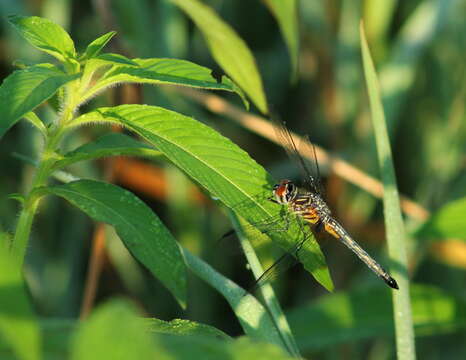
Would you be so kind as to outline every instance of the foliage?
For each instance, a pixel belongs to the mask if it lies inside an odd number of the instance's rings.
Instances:
[[[406,343],[394,337],[415,340],[418,358],[428,359],[464,357],[465,299],[463,255],[466,226],[463,220],[466,177],[464,169],[464,23],[460,17],[466,7],[464,0],[426,1],[412,3],[343,1],[336,5],[303,1],[221,2],[193,0],[117,1],[106,8],[89,8],[82,4],[45,2],[35,7],[43,17],[8,15],[27,12],[26,2],[5,2],[0,5],[1,35],[6,51],[1,53],[0,120],[0,358],[4,359],[159,358],[164,359],[225,358],[285,359],[309,354],[313,358],[389,358],[409,358]],[[253,135],[261,132],[255,118],[238,107],[251,111],[280,113],[290,126],[331,150],[331,158],[319,157],[328,202],[349,232],[396,276],[405,300],[393,310],[390,294],[377,279],[336,244],[318,241],[310,234],[299,260],[313,278],[295,271],[276,280],[277,295],[266,285],[255,294],[244,294],[244,267],[229,255],[230,240],[215,241],[231,226],[218,208],[236,211],[229,219],[251,239],[263,266],[256,262],[252,248],[243,237],[241,243],[255,276],[298,242],[302,230],[297,222],[284,223],[281,207],[267,200],[276,179],[259,164],[265,164],[277,178],[296,176],[294,170],[279,156],[283,152]],[[381,178],[386,191],[384,211],[359,178],[348,187],[332,171],[341,159]],[[405,195],[433,213],[401,218],[400,209],[406,211]],[[105,249],[99,248],[97,224],[90,254],[88,250],[92,221],[105,223]],[[405,314],[411,305],[413,334],[398,330],[396,314]],[[375,238],[382,244],[383,219],[390,243],[388,255],[376,250]],[[364,19],[367,40],[359,40],[359,20]],[[271,218],[279,231],[259,232]],[[224,120],[231,118],[250,130],[246,133]],[[370,129],[368,116],[374,121],[376,136]],[[76,320],[92,310],[88,320]],[[322,294],[335,286],[336,294]],[[118,299],[122,293],[135,301]],[[333,276],[332,282],[322,246]]]

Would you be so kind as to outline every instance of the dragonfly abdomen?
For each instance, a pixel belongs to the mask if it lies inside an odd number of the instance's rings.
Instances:
[[[339,223],[332,219],[329,223],[325,224],[326,230],[329,226],[337,236],[340,241],[351,250],[377,275],[384,280],[386,284],[395,289],[398,289],[398,286],[396,282],[381,265],[376,262],[358,243],[351,238],[351,237],[343,228]]]

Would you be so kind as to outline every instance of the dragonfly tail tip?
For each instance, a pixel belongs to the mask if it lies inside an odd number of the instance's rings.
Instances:
[[[398,285],[395,279],[389,276],[387,279],[384,279],[387,285],[394,289],[399,289]]]

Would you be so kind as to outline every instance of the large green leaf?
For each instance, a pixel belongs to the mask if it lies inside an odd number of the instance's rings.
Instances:
[[[7,236],[0,236],[0,338],[7,343],[8,350],[12,350],[18,359],[25,360],[36,360],[40,359],[41,347],[41,339],[38,322],[28,300],[24,286],[20,264],[16,260],[10,253],[8,249]]]
[[[113,300],[97,309],[88,320],[83,323],[75,335],[71,350],[71,360],[116,359],[120,360],[143,359],[171,359],[160,349],[156,349],[149,333],[145,331],[144,323],[143,319],[137,316],[137,312],[134,305],[118,300]]]
[[[117,186],[111,184],[90,180],[79,180],[65,184],[43,188],[41,191],[62,197],[97,221],[108,223],[114,227],[117,233],[131,253],[143,264],[169,289],[183,307],[186,303],[186,275],[185,266],[179,249],[175,240],[151,209],[132,193]]]
[[[381,287],[374,287],[346,293],[329,294],[310,304],[296,308],[288,313],[288,318],[301,351],[314,350],[331,346],[336,344],[370,338],[390,335],[394,333],[392,309],[389,290]],[[462,300],[435,287],[424,285],[414,285],[411,290],[411,301],[416,335],[423,336],[445,334],[466,329],[466,303]]]
[[[3,82],[0,88],[0,109],[2,109],[2,115],[0,119],[0,137],[12,126],[25,115],[39,105],[54,95],[59,88],[68,82],[78,77],[78,75],[67,75],[53,65],[49,64],[42,64],[32,66],[23,70],[18,70],[9,75]]]
[[[431,217],[421,228],[416,235],[424,238],[437,239],[461,239],[466,241],[466,223],[465,219],[466,209],[466,197],[448,203],[444,206],[433,215]]]
[[[23,37],[35,47],[42,51],[46,52],[63,62],[71,58],[75,58],[76,54],[73,41],[67,32],[60,26],[47,19],[34,16],[28,17],[13,15],[8,18],[11,24],[13,24]]]
[[[128,136],[121,133],[111,133],[102,136],[95,141],[85,144],[70,152],[64,155],[62,159],[57,161],[54,166],[54,170],[64,167],[79,161],[92,160],[104,157],[115,156],[127,156],[150,157],[154,157],[161,156],[161,153],[155,150],[152,146],[136,140]]]
[[[293,78],[296,79],[297,75],[298,67],[299,41],[299,33],[297,11],[297,0],[264,0],[264,2],[268,7],[276,19],[278,23],[284,38],[290,54]]]
[[[202,32],[215,59],[229,76],[246,92],[257,107],[263,113],[268,113],[268,107],[265,95],[263,89],[262,81],[256,65],[255,59],[246,44],[227,23],[226,23],[209,7],[196,0],[170,0],[185,12]]]
[[[119,124],[133,130],[153,145],[169,159],[210,192],[212,196],[221,200],[224,204],[237,212],[250,223],[260,223],[279,216],[281,207],[266,200],[272,189],[274,182],[264,169],[251,159],[248,154],[224,137],[210,128],[193,119],[162,108],[144,105],[124,105],[112,108],[101,108],[77,118],[70,125],[82,125],[95,122]],[[300,261],[327,290],[333,287],[324,258],[317,243],[312,236],[304,245],[300,254]],[[299,224],[293,220],[288,231],[271,232],[270,237],[286,250],[293,247],[303,236]],[[280,224],[285,227],[285,221]]]
[[[106,66],[110,67],[96,82],[92,87],[83,90],[82,101],[86,101],[91,98],[104,89],[115,84],[126,82],[131,82],[151,84],[168,84],[185,86],[215,90],[224,90],[237,93],[243,100],[246,106],[249,106],[241,89],[225,76],[219,81],[212,76],[212,71],[207,68],[185,60],[175,59],[156,58],[144,59],[127,59],[120,55],[110,54],[104,54],[89,61],[85,68],[83,77],[87,84],[91,76],[98,70]]]

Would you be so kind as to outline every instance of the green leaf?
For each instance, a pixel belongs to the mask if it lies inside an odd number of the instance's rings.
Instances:
[[[7,236],[2,236],[0,246],[0,336],[17,358],[24,360],[36,360],[40,359],[41,347],[41,337],[37,320],[28,300],[23,281],[21,269],[18,263],[8,250]]]
[[[164,356],[162,349],[156,349],[150,335],[145,331],[143,319],[137,316],[137,312],[134,306],[126,301],[118,300],[114,300],[100,307],[91,314],[90,318],[81,325],[74,337],[71,349],[71,360],[116,359],[120,360],[141,359],[170,359]]]
[[[62,197],[97,221],[104,222],[112,225],[125,245],[136,258],[143,264],[171,291],[182,307],[186,305],[186,275],[184,263],[176,241],[150,208],[132,193],[117,186],[111,184],[90,180],[79,180],[65,184],[43,188],[41,192],[50,193]]]
[[[100,52],[113,37],[116,33],[115,31],[111,31],[101,36],[90,43],[80,58],[80,60],[87,60],[96,57]]]
[[[145,324],[149,331],[154,333],[175,335],[180,336],[199,336],[212,337],[218,339],[231,340],[231,337],[215,327],[193,321],[182,319],[175,319],[169,322],[154,318],[147,319]]]
[[[119,83],[128,82],[151,84],[168,84],[185,86],[215,90],[223,90],[237,93],[242,99],[246,107],[248,107],[248,103],[242,91],[231,80],[224,76],[219,83],[211,74],[212,70],[185,60],[156,58],[148,59],[126,59],[131,63],[120,64],[115,60],[124,60],[125,58],[121,56],[109,58],[109,54],[104,54],[92,60],[86,67],[83,77],[87,79],[99,68],[106,66],[112,66],[104,74],[91,88],[85,89],[82,95],[82,101],[86,101],[102,91],[108,87]]]
[[[393,335],[394,330],[393,321],[393,312],[389,290],[381,287],[345,292],[323,296],[318,301],[294,309],[288,312],[288,318],[301,351],[317,350],[342,343],[377,337]],[[411,300],[416,336],[428,336],[446,334],[466,329],[466,304],[463,300],[432,286],[422,285],[412,285],[411,294]]]
[[[7,17],[9,21],[29,43],[40,50],[50,54],[62,62],[76,57],[76,53],[73,42],[68,33],[60,26],[47,19],[34,16],[29,17],[15,15]]]
[[[424,238],[437,239],[457,239],[466,240],[466,224],[465,220],[466,208],[466,197],[448,203],[444,206],[433,215],[430,218],[421,228],[417,233],[416,236]]]
[[[282,208],[266,199],[271,193],[274,181],[249,155],[227,139],[208,127],[193,119],[162,108],[144,105],[124,105],[112,108],[101,108],[76,118],[69,126],[74,126],[97,122],[122,125],[137,133],[153,145],[169,159],[210,192],[212,196],[219,199],[227,206],[235,210],[250,223],[256,224],[279,216]],[[323,254],[312,236],[304,245],[300,253],[300,260],[319,282],[329,290],[333,287]],[[269,236],[286,250],[292,248],[302,236],[301,228],[297,222],[293,221],[288,231],[272,232]],[[285,221],[281,222],[282,227],[286,227]]]
[[[400,202],[389,139],[388,135],[378,79],[366,39],[362,22],[360,28],[360,36],[364,71],[368,92],[371,114],[371,118],[375,135],[378,160],[383,186],[383,194],[384,216],[388,248],[390,258],[397,266],[390,266],[391,274],[398,281],[399,289],[393,296],[394,310],[394,317],[396,332],[397,356],[403,359],[415,359],[415,347],[412,318],[411,314],[408,272],[408,265],[404,225],[401,213]]]
[[[111,133],[102,136],[95,141],[85,144],[70,152],[64,155],[63,159],[57,161],[53,168],[54,171],[79,161],[92,160],[104,157],[115,156],[134,156],[151,158],[161,156],[161,152],[157,151],[151,146],[136,140],[129,136],[119,133]]]
[[[33,112],[30,112],[23,116],[27,120],[37,128],[46,139],[48,133],[47,129],[41,119]]]
[[[299,45],[299,33],[297,11],[297,0],[264,0],[264,2],[270,10],[273,15],[276,19],[279,25],[290,55],[292,68],[292,78],[297,80]]]
[[[265,114],[269,112],[266,98],[264,93],[262,81],[254,58],[246,44],[229,25],[224,22],[212,9],[196,0],[171,0],[188,15],[200,30],[205,38],[214,58],[217,62],[224,70],[248,95],[260,111]]]
[[[67,75],[51,64],[40,64],[22,70],[18,70],[9,75],[3,82],[0,88],[0,109],[2,109],[2,116],[0,119],[0,139],[4,133],[20,119],[39,105],[54,95],[60,87],[72,80],[76,79],[80,75]]]

